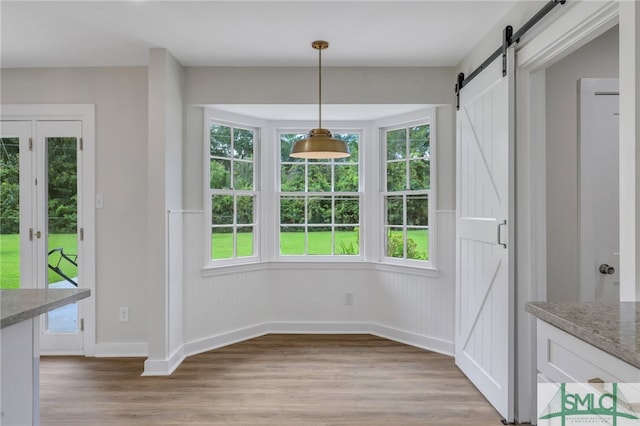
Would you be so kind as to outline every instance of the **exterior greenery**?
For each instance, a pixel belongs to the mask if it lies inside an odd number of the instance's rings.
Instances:
[[[430,173],[431,169],[430,158],[430,128],[429,124],[425,124],[397,129],[385,130],[386,154],[385,167],[386,171],[385,216],[385,239],[386,253],[387,257],[418,260],[429,260],[429,253],[421,251],[417,248],[423,245],[421,241],[415,241],[409,234],[417,235],[428,240],[429,218]]]
[[[360,237],[358,232],[360,224],[359,166],[359,133],[333,134],[334,138],[344,140],[350,148],[351,156],[343,159],[306,160],[289,156],[293,144],[307,135],[299,133],[281,133],[280,141],[280,255],[358,255],[360,251]],[[291,233],[303,233],[305,238],[295,238],[290,241],[287,235]]]
[[[220,259],[253,256],[254,252],[253,246],[255,226],[255,203],[256,197],[254,179],[254,166],[255,130],[236,128],[219,124],[211,124],[210,129],[210,180],[212,235],[223,234],[232,234],[234,238],[226,239],[212,239],[212,259]],[[250,240],[252,245],[239,244],[240,240],[245,241]]]
[[[19,140],[16,138],[0,138],[0,234],[15,234],[19,233]]]
[[[63,248],[66,254],[77,254],[77,138],[46,138],[47,192],[48,248]],[[20,163],[19,140],[15,138],[1,138],[0,143],[0,288],[18,288],[20,283],[20,172]],[[67,262],[61,262],[60,267],[70,277],[77,277],[77,268]],[[48,283],[63,281],[62,277],[49,269]],[[49,263],[56,264],[55,252],[48,259]]]

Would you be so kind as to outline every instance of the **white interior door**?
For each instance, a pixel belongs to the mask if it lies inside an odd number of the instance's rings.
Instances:
[[[513,225],[513,188],[514,82],[513,49],[508,49],[508,76],[502,76],[502,58],[497,59],[460,91],[460,108],[457,114],[457,148],[456,287],[455,360],[459,367],[505,419],[514,420],[514,310],[512,233]]]
[[[580,301],[597,301],[608,302],[619,301],[620,267],[619,256],[619,79],[580,79],[579,145],[579,188],[580,204],[579,221],[580,231],[579,260],[580,268],[579,273]]]

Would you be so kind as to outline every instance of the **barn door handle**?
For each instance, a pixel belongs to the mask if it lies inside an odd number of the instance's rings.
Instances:
[[[506,243],[502,243],[502,237],[501,232],[502,226],[506,226],[507,222],[508,221],[504,220],[500,223],[498,223],[497,228],[497,244],[501,246],[506,249],[507,248],[507,244]]]

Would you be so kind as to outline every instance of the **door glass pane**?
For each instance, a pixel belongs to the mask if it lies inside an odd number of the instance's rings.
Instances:
[[[48,288],[78,288],[78,277],[77,256],[78,250],[77,227],[78,200],[77,185],[77,139],[66,137],[55,138],[46,138],[47,162],[47,177],[48,181],[47,194],[48,216]],[[76,302],[51,311],[47,314],[46,331],[50,333],[78,333],[78,307]]]
[[[18,288],[20,284],[20,252],[19,227],[19,138],[0,138],[0,288],[4,289],[13,288]]]

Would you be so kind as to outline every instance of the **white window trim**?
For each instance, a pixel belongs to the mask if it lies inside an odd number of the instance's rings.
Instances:
[[[204,133],[203,159],[205,172],[209,166],[209,120],[222,124],[242,128],[246,126],[260,130],[260,142],[255,151],[256,178],[260,185],[256,205],[257,259],[244,258],[211,262],[210,255],[210,233],[204,232],[203,245],[203,277],[225,274],[238,270],[261,270],[265,268],[279,268],[283,265],[300,265],[305,268],[314,265],[367,265],[380,270],[397,271],[410,271],[416,275],[434,277],[439,275],[437,267],[437,210],[436,205],[437,147],[436,108],[429,106],[409,113],[373,120],[329,121],[323,122],[323,127],[337,133],[358,131],[361,135],[359,153],[360,177],[359,181],[360,211],[360,252],[359,256],[321,255],[310,255],[296,256],[279,254],[279,233],[280,161],[279,132],[293,132],[307,133],[309,129],[317,127],[317,122],[301,120],[264,120],[220,110],[213,107],[204,107],[203,129]],[[385,141],[381,135],[383,128],[398,127],[404,128],[416,124],[429,124],[431,128],[431,183],[429,209],[429,261],[391,258],[384,256],[384,182],[385,176],[380,169],[386,158]],[[205,201],[204,230],[210,229],[211,219],[211,210],[209,198],[209,173],[203,173],[203,196]]]
[[[280,228],[281,224],[280,211],[280,198],[284,193],[280,191],[281,183],[281,169],[280,134],[285,133],[308,133],[309,128],[284,126],[276,126],[274,134],[274,144],[276,153],[274,170],[276,170],[275,183],[275,221],[276,235],[274,248],[275,252],[275,258],[277,262],[290,262],[294,263],[303,262],[334,262],[338,263],[353,262],[363,262],[365,258],[365,239],[363,233],[359,233],[359,255],[353,255],[284,255],[280,253]],[[330,192],[314,193],[301,192],[297,193],[290,193],[294,196],[332,196],[339,194],[359,196],[359,228],[363,230],[365,197],[364,184],[364,176],[363,151],[364,142],[366,135],[366,128],[363,121],[361,126],[329,125],[322,126],[330,129],[333,134],[351,133],[359,133],[358,159],[359,175],[357,192],[343,193]],[[328,226],[336,225],[332,223]]]
[[[260,180],[262,166],[261,161],[261,154],[262,136],[265,123],[259,120],[253,120],[247,117],[216,110],[212,108],[204,108],[203,115],[203,171],[204,209],[203,266],[203,270],[214,269],[220,267],[242,265],[259,263],[262,259],[261,248],[261,178]],[[213,260],[212,255],[211,244],[212,214],[211,195],[220,194],[220,190],[210,189],[210,127],[212,123],[230,127],[254,131],[254,149],[253,153],[254,179],[254,191],[233,191],[233,195],[255,195],[254,210],[254,221],[253,225],[254,229],[253,248],[254,256],[239,257]]]
[[[379,168],[380,166],[378,209],[380,217],[379,234],[380,263],[433,270],[437,270],[437,233],[436,212],[437,164],[436,115],[435,108],[429,108],[425,110],[406,115],[389,118],[376,123],[379,130]],[[385,233],[385,196],[389,194],[386,190],[386,132],[424,124],[428,124],[430,128],[430,186],[428,198],[429,242],[429,257],[428,261],[409,259],[403,259],[386,256]]]

